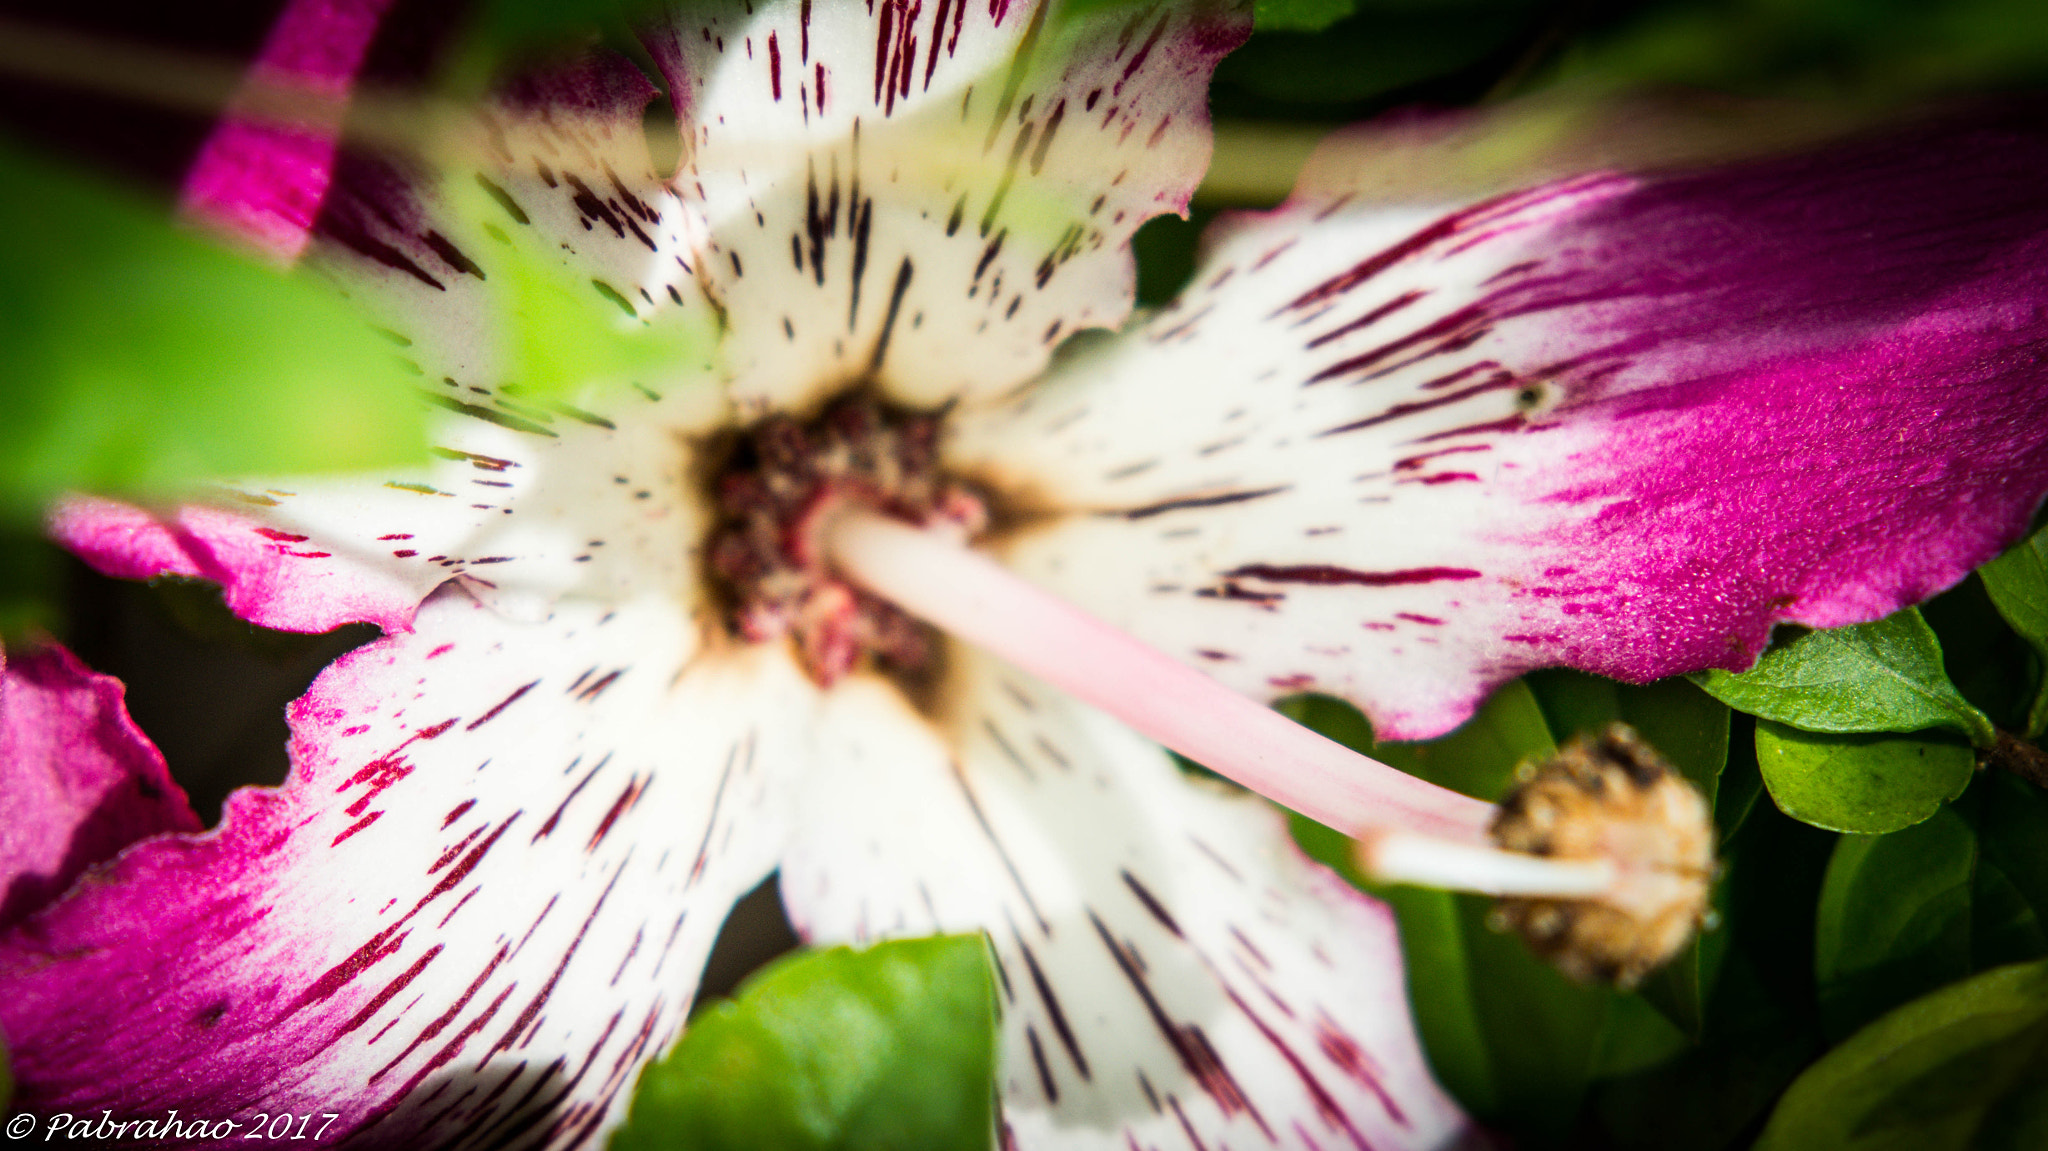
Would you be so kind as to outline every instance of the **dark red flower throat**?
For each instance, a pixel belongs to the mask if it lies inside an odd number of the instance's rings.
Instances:
[[[818,683],[829,685],[871,655],[891,671],[923,671],[936,654],[933,630],[887,601],[840,578],[825,559],[820,530],[835,511],[860,505],[923,527],[947,525],[970,537],[984,528],[987,518],[985,502],[964,485],[944,475],[938,464],[939,415],[890,408],[864,396],[837,400],[808,423],[783,415],[770,416],[743,434],[712,482],[720,518],[707,552],[714,581],[726,591],[729,623],[736,635],[755,643],[793,636],[804,667]]]

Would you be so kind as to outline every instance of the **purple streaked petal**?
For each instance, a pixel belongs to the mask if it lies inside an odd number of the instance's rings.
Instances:
[[[513,423],[550,425],[558,413],[536,404],[509,404],[501,391],[506,348],[531,301],[510,293],[506,280],[556,271],[565,289],[628,332],[649,323],[684,324],[702,316],[702,301],[690,263],[698,224],[653,165],[640,122],[656,90],[630,61],[611,53],[593,53],[508,82],[445,135],[426,158],[350,152],[337,161],[331,193],[315,226],[317,262],[347,285],[377,320],[404,340],[403,354],[418,365],[435,394],[510,416]],[[663,379],[642,380],[661,391]]]
[[[318,634],[352,622],[372,622],[388,632],[408,630],[418,601],[433,584],[414,584],[310,546],[307,539],[240,515],[197,506],[161,516],[124,503],[93,497],[73,497],[53,511],[48,526],[52,537],[104,574],[118,578],[145,580],[168,574],[219,582],[227,604],[242,619],[274,629]]]
[[[657,591],[694,604],[702,594],[699,550],[712,513],[691,475],[692,457],[684,436],[715,429],[728,409],[717,390],[699,384],[660,400],[630,392],[611,410],[616,417],[556,418],[543,436],[465,413],[450,416],[435,428],[435,460],[401,474],[302,478],[259,490],[267,505],[247,509],[266,539],[283,539],[285,554],[329,552],[416,600],[444,580],[459,580],[475,597],[515,619],[539,620],[563,594],[610,599]]]
[[[249,77],[249,83],[334,100],[334,126],[284,124],[230,111],[213,130],[187,175],[182,194],[182,210],[288,263],[304,250],[311,225],[328,190],[338,146],[337,130],[345,103],[390,0],[290,0],[270,32]]]
[[[359,477],[267,479],[242,483],[243,515],[296,552],[345,557],[370,577],[417,600],[444,580],[460,578],[475,596],[522,619],[539,619],[564,592],[627,597],[652,584],[673,590],[690,586],[699,511],[682,479],[684,450],[674,433],[704,430],[724,416],[724,400],[707,384],[708,349],[576,397],[530,395],[505,378],[550,331],[524,309],[595,307],[602,318],[634,330],[692,331],[710,321],[691,271],[671,253],[689,250],[687,219],[649,163],[639,118],[654,90],[627,60],[595,54],[505,86],[450,148],[441,169],[348,154],[319,220],[312,261],[339,279],[418,370],[429,400],[448,410],[433,429],[436,459],[412,469]],[[553,301],[520,295],[518,285],[553,277],[577,299]],[[575,335],[602,340],[609,327]]]
[[[873,375],[899,400],[932,407],[957,394],[1005,390],[1039,370],[1059,337],[1083,328],[1121,324],[1130,307],[1134,272],[1126,241],[1145,218],[1183,209],[1209,158],[1206,82],[1217,60],[1249,32],[1250,10],[1220,3],[1124,5],[1090,15],[1061,16],[1052,2],[890,1],[867,5],[779,2],[693,8],[650,41],[682,110],[687,158],[677,183],[701,202],[712,231],[704,268],[733,325],[732,352],[743,402],[799,408],[847,380]]]
[[[1196,285],[1173,311],[1011,404],[962,418],[954,456],[1057,509],[1089,509],[1015,543],[1020,568],[1247,692],[1331,691],[1360,701],[1383,736],[1426,738],[1462,722],[1492,686],[1532,668],[1564,664],[1636,681],[1693,669],[1746,667],[1781,620],[1825,627],[1875,618],[1948,587],[2022,531],[2048,484],[2048,324],[2038,302],[2048,296],[2048,141],[2027,116],[1988,116],[1715,171],[1662,177],[1592,175],[1461,205],[1364,206],[1340,188],[1316,188],[1280,212],[1227,225]]]
[[[415,631],[358,649],[330,668],[292,709],[293,773],[284,788],[236,792],[217,831],[143,842],[0,940],[1,1018],[14,1060],[18,1105],[39,1112],[244,1116],[256,1110],[341,1114],[328,1139],[352,1133],[369,1146],[567,1146],[598,1132],[619,1114],[639,1064],[674,1037],[727,906],[774,865],[783,777],[796,754],[783,717],[808,705],[812,688],[773,653],[691,665],[697,628],[667,601],[565,608],[543,625],[512,626],[451,588],[422,606]]]
[[[7,929],[69,887],[87,868],[109,859],[133,842],[161,833],[198,831],[199,823],[156,749],[126,716],[121,683],[88,670],[66,651],[55,647],[0,659],[0,930]]]
[[[1391,914],[1299,855],[1271,807],[1185,778],[1155,745],[980,654],[956,649],[937,722],[922,718],[886,683],[856,677],[833,688],[819,729],[821,768],[803,791],[781,885],[793,921],[808,940],[856,942],[939,931],[988,930],[998,962],[1004,1033],[998,1086],[1014,1146],[1035,1149],[1158,1147],[1443,1148],[1472,1132],[1429,1076],[1410,1025]]]

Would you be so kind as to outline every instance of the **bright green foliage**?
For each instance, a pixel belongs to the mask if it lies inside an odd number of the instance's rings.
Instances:
[[[1986,1151],[2023,1151],[2048,1146],[2048,1080],[2040,1073],[2048,1054],[2048,961],[2002,967],[1939,990],[1896,1010],[1851,1037],[1805,1072],[1786,1094],[1757,1145],[1758,1151],[1922,1151],[1932,1148],[1980,1148]]]
[[[165,214],[85,178],[0,144],[0,213],[15,222],[0,238],[0,413],[0,516],[28,520],[55,494],[70,489],[149,495],[221,475],[300,472],[391,464],[422,455],[421,413],[396,352],[318,280],[280,274],[172,226]]]
[[[1403,887],[1372,890],[1391,904],[1400,918],[1404,957],[1410,973],[1410,999],[1431,1065],[1445,1085],[1479,1116],[1512,1129],[1561,1135],[1568,1130],[1593,1082],[1652,1065],[1680,1051],[1687,1043],[1681,1029],[1641,997],[1571,983],[1516,940],[1485,925],[1490,903],[1485,898]],[[1368,723],[1346,704],[1323,697],[1302,697],[1282,706],[1297,719],[1376,758],[1469,794],[1495,798],[1511,784],[1516,763],[1556,752],[1551,726],[1527,685],[1518,682],[1501,689],[1473,719],[1446,738],[1421,744],[1374,744]],[[1308,851],[1368,887],[1350,860],[1348,839],[1327,828],[1296,816],[1295,835]]]
[[[2029,739],[2048,734],[2048,529],[2040,530],[1979,570],[1983,584],[2004,620],[2036,651],[2039,661],[2036,691],[2026,719],[2025,734]]]
[[[1971,748],[1961,742],[1884,734],[1818,734],[1759,718],[1756,731],[1756,754],[1762,778],[1777,806],[1787,814],[1820,828],[1871,835],[1894,831],[1926,819],[1969,784],[1976,759]]]
[[[1917,609],[1909,608],[1870,624],[1807,633],[1767,651],[1752,670],[1739,674],[1713,670],[1693,677],[1705,690],[1736,709],[1810,732],[1913,732],[1938,727],[1954,729],[1984,748],[1995,742],[1996,734],[1990,719],[1960,696],[1944,671],[1940,643]]]
[[[612,1151],[810,1151],[986,1151],[995,1145],[993,1093],[998,1013],[990,959],[981,936],[948,936],[884,943],[859,952],[842,947],[788,957],[763,970],[743,987],[737,999],[714,1006],[692,1021],[681,1043],[642,1074],[627,1122],[612,1138]]]

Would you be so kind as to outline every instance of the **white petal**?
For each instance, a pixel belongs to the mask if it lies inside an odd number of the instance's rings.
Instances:
[[[678,1032],[705,958],[731,902],[769,871],[782,843],[787,774],[801,759],[780,717],[808,706],[812,690],[785,660],[763,650],[692,661],[697,630],[672,607],[651,599],[609,610],[574,606],[539,625],[511,626],[450,588],[422,607],[415,632],[364,647],[329,669],[293,711],[294,771],[284,789],[236,792],[217,832],[143,843],[0,943],[0,968],[10,989],[0,1013],[16,1058],[17,1103],[35,1110],[248,1118],[251,1111],[339,1114],[328,1139],[360,1129],[366,1142],[392,1146],[572,1146],[620,1115],[638,1068]]]
[[[1280,212],[1225,223],[1194,286],[1174,309],[1008,402],[958,416],[950,458],[1009,497],[1026,523],[1007,551],[1017,568],[1176,656],[1255,696],[1320,689],[1356,699],[1384,738],[1429,738],[1460,724],[1494,686],[1536,667],[1567,665],[1637,682],[1708,667],[1747,667],[1780,620],[1829,627],[1879,617],[1949,586],[2022,532],[2048,486],[2048,389],[2030,352],[2048,333],[2036,308],[2048,223],[2038,195],[2042,138],[2031,119],[1988,116],[1720,170],[1650,177],[1597,174],[1455,204],[1363,206],[1315,187]]]
[[[702,202],[713,236],[704,268],[733,325],[733,357],[745,398],[760,406],[800,407],[853,380],[873,376],[901,401],[932,406],[958,394],[1003,390],[1037,372],[1059,337],[1085,327],[1119,324],[1129,311],[1133,272],[1126,240],[1146,217],[1182,210],[1209,157],[1205,83],[1217,59],[1248,32],[1248,14],[1209,5],[1154,4],[1062,17],[1051,3],[887,0],[869,4],[780,2],[692,9],[654,48],[683,109],[689,154],[678,183]]]
[[[703,308],[691,273],[674,254],[698,225],[652,168],[640,122],[655,89],[630,62],[611,54],[594,53],[563,67],[523,77],[440,140],[426,163],[391,156],[344,155],[317,225],[314,261],[356,295],[404,342],[404,353],[450,401],[474,404],[522,423],[551,423],[556,413],[510,402],[499,393],[505,322],[495,314],[513,254],[542,268],[560,267],[563,280],[619,315],[623,331],[644,320],[680,325]]]
[[[1491,671],[1490,647],[1515,628],[1508,590],[1472,576],[1497,569],[1501,558],[1486,529],[1502,515],[1541,512],[1507,504],[1491,480],[1522,465],[1501,426],[1520,417],[1520,386],[1501,386],[1498,364],[1441,384],[1438,379],[1466,366],[1416,355],[1393,355],[1391,375],[1368,386],[1302,384],[1349,345],[1303,347],[1320,329],[1298,333],[1275,314],[1301,293],[1373,253],[1395,249],[1442,214],[1418,207],[1325,220],[1310,230],[1294,217],[1223,238],[1187,299],[1118,343],[1084,356],[1010,403],[966,413],[953,423],[952,454],[963,471],[994,476],[996,488],[1029,492],[1044,508],[1084,510],[1012,540],[1005,557],[1023,575],[1057,590],[1240,690],[1264,697],[1315,688],[1362,699],[1376,724],[1390,731],[1456,708],[1472,691],[1472,666]],[[1370,285],[1372,300],[1347,300],[1342,319],[1385,310],[1386,327],[1365,326],[1361,346],[1449,322],[1472,295],[1471,286],[1510,262],[1495,246],[1443,262],[1394,266]],[[1359,574],[1353,583],[1300,584],[1257,578],[1256,572],[1316,568]],[[1327,432],[1404,408],[1417,410],[1336,436]]]
[[[1010,1132],[1024,1149],[1219,1146],[1439,1148],[1464,1131],[1464,1120],[1430,1079],[1410,1027],[1391,915],[1299,855],[1272,808],[1186,780],[1155,745],[984,657],[956,650],[937,727],[915,715],[892,688],[871,679],[844,682],[828,696],[819,778],[806,791],[781,886],[795,923],[808,939],[853,940],[985,928],[997,952],[1004,1019],[1001,1091]]]
[[[679,254],[695,247],[693,218],[649,166],[639,118],[653,89],[629,62],[595,55],[567,68],[521,80],[482,112],[467,144],[450,144],[438,170],[409,170],[397,162],[345,156],[321,221],[315,257],[402,346],[393,349],[416,366],[429,400],[450,411],[431,428],[437,459],[418,468],[370,477],[250,480],[238,486],[239,508],[302,552],[326,551],[424,594],[445,579],[462,577],[478,597],[520,618],[537,618],[563,593],[627,597],[651,588],[687,589],[696,583],[692,550],[703,528],[680,437],[719,425],[728,409],[711,376],[713,315]],[[660,328],[692,353],[625,379],[600,380],[574,403],[524,394],[507,374],[548,337],[547,308],[595,309],[624,337]]]
[[[661,400],[626,401],[613,428],[563,418],[544,437],[460,416],[443,425],[435,461],[405,476],[312,477],[283,481],[254,493],[267,505],[237,509],[279,537],[273,547],[331,553],[405,583],[421,595],[444,580],[458,578],[480,599],[514,618],[540,619],[560,595],[613,599],[654,592],[671,595],[694,608],[702,606],[699,550],[713,514],[693,468],[692,446],[684,437],[720,426],[728,409],[716,389],[700,385]]]

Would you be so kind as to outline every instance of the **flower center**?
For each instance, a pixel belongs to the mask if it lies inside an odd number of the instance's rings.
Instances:
[[[777,414],[745,432],[712,483],[720,517],[707,554],[714,580],[726,593],[730,627],[750,643],[792,637],[806,671],[820,684],[830,685],[871,656],[888,670],[910,674],[926,670],[938,651],[934,630],[886,600],[841,578],[827,562],[821,530],[834,515],[858,506],[922,527],[948,529],[964,540],[986,527],[985,502],[938,467],[938,415],[890,408],[862,396],[839,400],[808,422]]]

